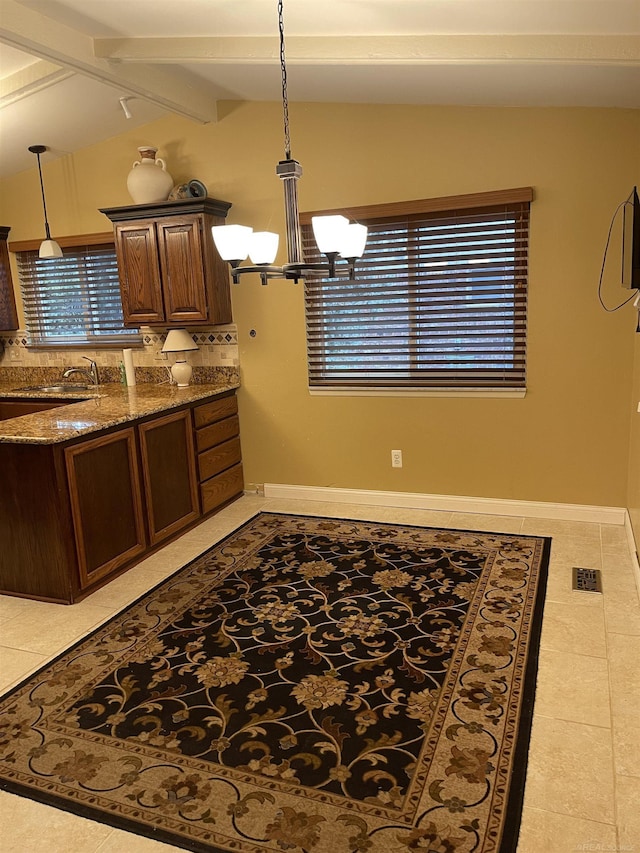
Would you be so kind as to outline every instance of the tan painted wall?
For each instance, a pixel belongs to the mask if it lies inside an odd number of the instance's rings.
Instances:
[[[292,151],[306,170],[299,186],[301,209],[367,204],[531,185],[535,191],[531,225],[528,394],[524,399],[310,397],[306,383],[303,287],[278,280],[265,287],[247,278],[233,290],[234,318],[238,325],[243,386],[240,396],[245,473],[248,483],[271,482],[608,505],[627,505],[629,460],[629,391],[632,381],[635,314],[630,308],[608,315],[598,305],[596,289],[604,243],[612,212],[639,179],[636,152],[640,134],[640,112],[616,110],[442,108],[293,104],[291,110]],[[234,202],[228,219],[282,232],[282,191],[273,169],[282,155],[282,124],[279,104],[225,104],[220,122],[203,127],[172,117],[43,166],[53,235],[109,229],[97,207],[129,203],[125,181],[139,144],[156,144],[176,182],[195,177],[207,183],[210,195]],[[35,169],[2,184],[1,222],[12,226],[11,239],[38,237],[42,229]],[[403,449],[404,469],[390,468],[390,449]],[[625,295],[616,283],[608,282],[606,294],[610,304]]]
[[[640,405],[640,333],[637,333],[635,343],[635,363],[633,387],[631,402],[631,443],[629,461],[628,495],[627,502],[628,507],[638,552],[640,553],[640,413],[637,409]]]

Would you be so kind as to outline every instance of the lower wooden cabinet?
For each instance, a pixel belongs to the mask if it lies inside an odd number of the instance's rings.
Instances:
[[[200,516],[193,446],[193,430],[190,410],[171,414],[140,425],[139,429],[142,467],[145,488],[147,516],[150,544],[155,545],[189,525]]]
[[[242,466],[238,464],[214,477],[207,480],[201,485],[201,490],[203,513],[207,514],[221,507],[243,491],[243,475]]]
[[[70,511],[64,457],[55,446],[44,445],[0,443],[0,575],[0,591],[48,601],[71,602],[76,598],[79,582],[73,524]]]
[[[68,444],[0,444],[0,467],[3,487],[0,492],[0,592],[71,604],[140,560],[144,555],[242,493],[243,481],[235,395],[229,394],[213,401],[157,416]]]
[[[145,552],[146,546],[142,496],[134,427],[131,427],[65,449],[65,459],[78,560],[79,586],[84,589],[111,574]]]
[[[243,491],[243,479],[237,403],[235,396],[229,396],[194,408],[194,419],[200,492],[203,513],[208,513],[218,508]]]

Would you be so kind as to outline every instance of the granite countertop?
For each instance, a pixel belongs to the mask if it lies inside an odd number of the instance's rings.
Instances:
[[[182,389],[168,384],[140,383],[129,388],[120,384],[101,384],[94,389],[61,393],[46,393],[21,389],[8,382],[0,382],[0,399],[39,400],[37,401],[68,399],[68,404],[40,412],[0,421],[0,443],[49,444],[64,442],[84,435],[136,420],[157,413],[200,400],[205,400],[239,387],[238,383],[226,384],[194,384]]]

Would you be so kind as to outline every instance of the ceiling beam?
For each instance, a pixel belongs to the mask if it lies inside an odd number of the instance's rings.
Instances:
[[[634,35],[408,35],[404,36],[296,36],[286,37],[287,62],[370,64],[419,64],[428,62],[447,63],[497,63],[501,62],[640,65],[640,36]],[[177,64],[253,62],[258,63],[276,61],[279,56],[278,37],[219,37],[107,38],[95,40],[96,56],[124,64],[146,63]]]
[[[0,109],[45,89],[74,75],[75,72],[44,60],[37,60],[29,65],[5,77],[0,79]]]
[[[217,120],[216,103],[206,82],[175,68],[170,72],[160,69],[114,64],[96,55],[93,39],[46,16],[25,7],[13,0],[2,0],[2,13],[0,17],[0,41],[18,49],[116,88],[123,94],[139,97],[173,113],[204,123]]]

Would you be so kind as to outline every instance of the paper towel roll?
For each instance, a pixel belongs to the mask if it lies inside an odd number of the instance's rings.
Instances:
[[[123,349],[123,356],[127,386],[131,387],[136,385],[134,366],[133,362],[132,349]]]

